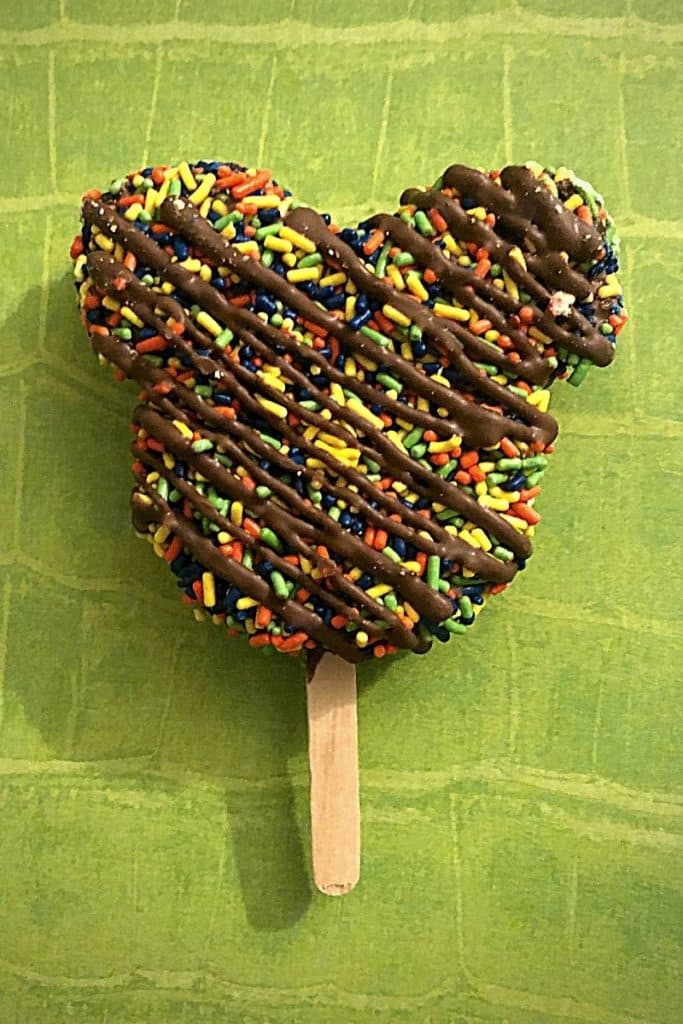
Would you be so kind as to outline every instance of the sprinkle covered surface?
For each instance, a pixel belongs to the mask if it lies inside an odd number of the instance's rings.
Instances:
[[[134,418],[133,523],[171,568],[194,614],[248,635],[250,644],[292,653],[323,647],[353,661],[407,649],[419,652],[468,629],[491,594],[503,592],[528,559],[538,515],[534,505],[558,428],[548,411],[553,380],[579,384],[592,364],[607,365],[627,316],[618,279],[618,241],[600,195],[570,171],[531,164],[488,174],[454,164],[430,189],[407,189],[398,211],[343,230],[293,199],[269,174],[230,163],[201,162],[143,169],[83,198],[84,225],[71,250],[84,325],[98,354],[143,388]]]

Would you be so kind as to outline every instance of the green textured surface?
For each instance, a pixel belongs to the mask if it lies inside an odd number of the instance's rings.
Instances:
[[[0,209],[3,227],[0,370],[0,523],[0,1024],[367,1024],[580,1024],[674,1024],[681,1020],[681,849],[680,674],[681,388],[671,369],[678,339],[683,222],[679,191],[683,123],[680,5],[660,0],[545,2],[313,2],[210,4],[203,0],[99,2],[2,0],[0,4]],[[72,302],[66,251],[76,227],[79,192],[151,159],[166,161],[185,155],[263,162],[299,195],[347,219],[394,203],[403,186],[431,180],[452,160],[491,165],[531,158],[568,163],[605,193],[625,244],[624,286],[633,316],[614,366],[555,398],[563,432],[542,494],[536,557],[512,590],[489,606],[471,635],[427,656],[361,668],[360,725],[364,835],[362,885],[340,902],[317,896],[309,882],[304,690],[299,667],[229,643],[180,608],[170,576],[132,535],[128,513],[130,387],[114,387],[90,355]]]

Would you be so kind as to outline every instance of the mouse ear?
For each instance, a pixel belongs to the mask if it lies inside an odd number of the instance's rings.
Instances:
[[[601,195],[588,183],[563,166],[553,170],[532,162],[487,173],[457,164],[450,166],[429,190],[410,189],[403,192],[397,218],[431,241],[438,254],[422,253],[439,282],[428,290],[435,312],[449,322],[470,357],[493,365],[515,386],[540,386],[562,378],[579,385],[592,363],[603,367],[612,361],[616,338],[628,319],[618,278],[619,241]],[[387,218],[373,218],[367,226],[392,228]],[[482,334],[490,359],[482,348]]]

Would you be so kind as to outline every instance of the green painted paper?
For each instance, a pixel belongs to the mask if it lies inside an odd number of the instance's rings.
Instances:
[[[681,767],[681,390],[677,372],[683,219],[680,196],[683,126],[683,22],[679,5],[663,0],[575,0],[569,7],[539,0],[292,2],[4,0],[0,5],[0,203],[3,268],[0,361],[0,1024],[665,1024],[682,1020]],[[171,575],[134,536],[129,521],[129,416],[136,399],[133,384],[114,385],[90,353],[76,314],[68,257],[82,191],[150,161],[184,157],[219,157],[267,166],[300,197],[347,221],[395,203],[404,186],[430,182],[454,160],[488,166],[529,159],[568,164],[603,192],[623,238],[625,290],[632,314],[615,364],[578,389],[555,388],[561,436],[542,492],[535,558],[511,591],[490,604],[471,634],[427,655],[360,667],[363,874],[359,889],[341,901],[320,897],[310,883],[304,690],[301,666],[230,642],[180,607]]]

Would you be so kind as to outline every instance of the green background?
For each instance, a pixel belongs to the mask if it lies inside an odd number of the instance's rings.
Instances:
[[[243,1024],[498,1024],[672,1024],[681,1020],[681,716],[681,391],[676,363],[681,302],[682,8],[664,0],[480,3],[365,1],[361,3],[275,2],[3,0],[0,4],[0,204],[4,277],[0,304],[0,670],[0,1024],[239,1022]],[[180,607],[171,577],[131,532],[128,506],[131,385],[115,386],[90,354],[74,308],[67,257],[83,190],[134,168],[183,156],[232,159],[270,167],[296,194],[344,219],[394,206],[402,187],[430,181],[451,161],[497,166],[529,158],[568,163],[605,193],[625,244],[624,289],[633,313],[615,364],[580,387],[555,389],[562,434],[542,498],[536,558],[511,591],[490,605],[472,634],[428,655],[360,668],[360,735],[364,869],[359,889],[341,901],[320,897],[310,885],[304,690],[300,665],[231,644]]]

